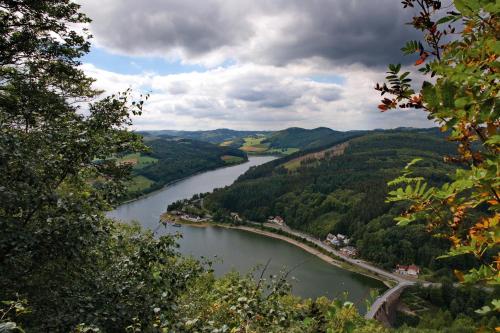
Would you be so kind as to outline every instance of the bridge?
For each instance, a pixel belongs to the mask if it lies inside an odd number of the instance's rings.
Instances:
[[[389,327],[391,324],[399,298],[403,291],[408,287],[416,283],[414,282],[408,281],[398,283],[395,287],[388,290],[383,294],[377,298],[371,306],[369,310],[365,315],[365,319],[374,319],[379,321]]]
[[[408,287],[417,283],[400,275],[389,272],[364,261],[345,256],[345,255],[325,244],[319,239],[315,238],[310,235],[292,229],[286,226],[280,226],[270,223],[265,223],[264,226],[272,228],[279,229],[297,237],[302,238],[315,245],[353,265],[360,267],[377,275],[396,282],[397,285],[389,289],[383,294],[376,299],[365,316],[366,319],[374,319],[379,321],[390,327],[399,298],[403,291]],[[430,283],[424,283],[424,286],[430,286]]]

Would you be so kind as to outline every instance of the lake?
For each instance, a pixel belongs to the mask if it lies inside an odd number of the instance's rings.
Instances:
[[[233,269],[243,273],[249,272],[258,265],[264,266],[271,259],[266,275],[277,274],[283,270],[293,270],[289,275],[294,294],[304,297],[313,297],[326,296],[331,298],[341,296],[343,292],[347,292],[351,301],[361,306],[373,287],[382,290],[387,289],[380,281],[333,266],[297,247],[283,241],[239,230],[216,227],[193,227],[184,225],[179,228],[174,227],[158,228],[159,217],[166,209],[167,205],[181,199],[189,198],[198,193],[210,192],[214,189],[230,185],[242,174],[250,168],[274,160],[273,156],[251,156],[248,162],[238,165],[201,173],[177,182],[138,200],[120,206],[109,214],[109,216],[123,221],[137,220],[144,227],[164,233],[183,233],[179,243],[181,253],[199,258],[203,257],[213,260],[215,273],[221,275]],[[363,305],[360,310],[364,311]]]

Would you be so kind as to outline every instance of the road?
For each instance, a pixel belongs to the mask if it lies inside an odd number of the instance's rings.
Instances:
[[[297,231],[285,226],[280,226],[275,224],[269,223],[264,223],[264,226],[280,230],[293,235],[299,237],[303,238],[330,253],[338,257],[355,266],[361,267],[366,270],[394,281],[398,283],[404,283],[406,282],[414,284],[415,282],[400,275],[389,272],[366,262],[361,260],[349,257],[344,255],[340,252],[325,244],[319,239],[313,237],[307,234]],[[261,224],[255,223],[257,225]]]
[[[401,282],[399,283],[394,287],[386,291],[385,293],[378,297],[370,307],[369,311],[365,314],[365,318],[368,319],[375,319],[375,316],[379,309],[381,307],[385,304],[390,297],[399,292],[398,296],[402,292],[402,288],[403,289],[416,283],[412,281],[404,281],[406,282]]]
[[[309,235],[292,229],[286,226],[281,226],[271,223],[264,223],[264,226],[283,231],[289,234],[305,239],[337,257],[341,258],[347,262],[355,266],[360,267],[377,275],[382,276],[397,283],[397,285],[389,289],[383,294],[378,297],[371,306],[369,311],[365,315],[365,319],[374,319],[376,313],[378,312],[379,308],[383,306],[391,296],[402,291],[406,287],[416,284],[416,281],[408,279],[403,276],[389,272],[359,259],[355,259],[344,255],[338,251],[325,244],[320,240]],[[261,225],[258,223],[251,223],[257,225]]]

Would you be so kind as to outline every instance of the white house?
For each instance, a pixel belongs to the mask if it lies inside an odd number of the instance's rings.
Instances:
[[[420,272],[420,268],[418,266],[414,265],[408,265],[410,266],[402,265],[397,265],[395,270],[394,271],[394,272],[399,274],[404,275],[415,277],[419,277],[418,276]]]
[[[351,246],[346,246],[342,248],[341,247],[340,252],[343,254],[350,257],[355,257],[359,254],[358,253],[357,249]]]
[[[242,218],[238,215],[240,214],[236,213],[233,212],[229,215],[231,215],[231,217],[234,221],[238,221],[241,222],[242,220]]]
[[[275,223],[281,226],[282,226],[286,223],[285,222],[283,218],[279,216],[275,216],[272,220],[271,222]]]
[[[348,245],[350,241],[345,235],[340,234],[334,235],[330,233],[327,235],[326,242],[331,244],[335,246]]]

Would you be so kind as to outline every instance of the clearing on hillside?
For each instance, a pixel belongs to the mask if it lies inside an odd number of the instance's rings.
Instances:
[[[244,162],[245,160],[244,158],[237,156],[229,155],[220,156],[222,157],[220,158],[227,164],[236,164]]]
[[[118,164],[132,164],[134,169],[141,169],[148,165],[156,163],[158,159],[148,156],[142,155],[139,153],[132,153],[134,154],[129,154],[122,157],[117,160]]]
[[[347,147],[349,146],[349,142],[344,142],[344,143],[336,145],[330,148],[317,152],[298,157],[288,162],[283,165],[288,171],[293,171],[300,167],[301,165],[306,163],[309,164],[322,159],[329,158],[342,155]]]

